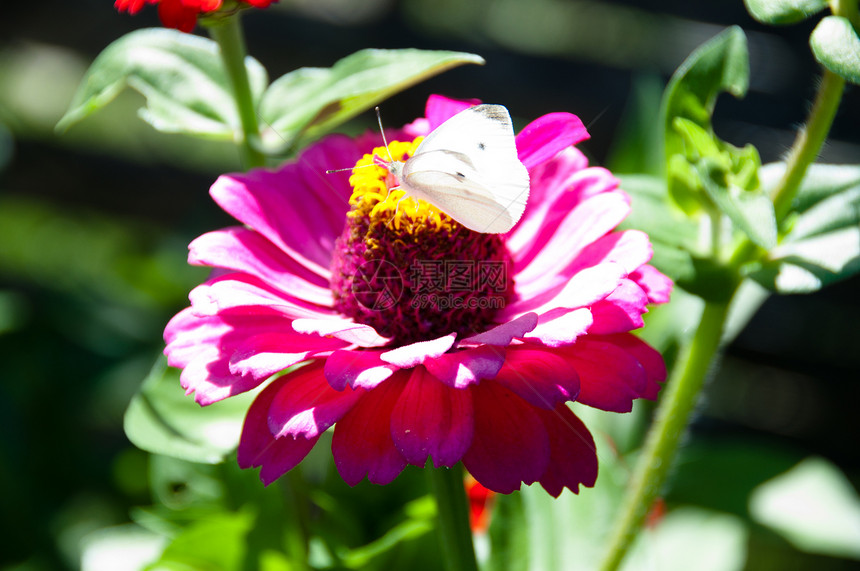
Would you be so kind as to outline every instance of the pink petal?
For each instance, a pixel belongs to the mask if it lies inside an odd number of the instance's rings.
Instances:
[[[569,345],[575,342],[578,337],[587,333],[593,322],[592,310],[586,308],[580,308],[572,311],[562,310],[560,316],[556,318],[551,318],[553,312],[548,313],[541,316],[541,321],[537,327],[524,338],[529,341],[534,341],[549,347],[557,347]]]
[[[662,382],[666,380],[667,374],[665,363],[661,354],[637,337],[630,333],[620,333],[620,334],[601,336],[595,339],[607,341],[621,348],[635,358],[644,368],[646,376],[646,386],[640,390],[639,397],[651,400],[656,400]]]
[[[268,428],[269,409],[273,400],[288,379],[280,378],[274,381],[259,394],[250,407],[244,423],[237,454],[238,465],[244,469],[262,466],[260,477],[266,486],[300,463],[316,443],[317,438],[307,439],[303,437],[295,438],[289,437],[277,439],[272,435]]]
[[[280,250],[259,233],[244,227],[235,227],[205,234],[194,240],[189,246],[189,263],[195,265],[205,265],[237,271],[253,275],[261,281],[275,287],[287,297],[294,297],[322,306],[331,307],[333,302],[328,283]]]
[[[583,268],[607,262],[614,262],[623,266],[628,274],[633,272],[638,268],[649,261],[654,253],[648,237],[646,233],[636,230],[627,230],[609,233],[589,245],[577,256],[576,263],[566,269],[566,273],[572,273]]]
[[[229,360],[229,369],[232,374],[239,376],[250,376],[256,379],[263,380],[276,373],[322,352],[338,349],[343,346],[343,342],[336,339],[322,339],[281,330],[248,336],[236,348]]]
[[[578,493],[580,483],[587,487],[594,487],[598,470],[598,461],[593,438],[585,426],[565,404],[559,404],[554,410],[537,410],[544,423],[550,440],[550,461],[546,471],[539,481],[546,491],[554,497],[558,497],[566,486],[574,493]]]
[[[526,209],[519,223],[507,236],[508,249],[518,258],[518,252],[532,243],[545,225],[543,221],[562,216],[587,197],[599,190],[599,185],[583,182],[584,175],[593,169],[584,170],[588,168],[588,159],[574,147],[568,147],[549,160],[529,170],[530,182],[530,194]],[[614,181],[613,189],[617,187],[617,182],[612,176],[603,178]]]
[[[531,297],[523,297],[519,300],[507,306],[500,314],[503,318],[523,312],[534,312],[540,315],[549,312],[553,312],[553,316],[557,316],[559,308],[571,310],[589,306],[603,299],[615,290],[626,275],[623,267],[614,263],[606,263],[598,266],[584,269],[573,276],[568,280],[560,280],[550,288],[549,283],[542,284],[543,291]]]
[[[306,336],[290,337],[290,343],[282,347],[255,347],[247,344],[252,340],[289,329],[289,319],[269,309],[258,307],[256,312],[232,313],[210,316],[198,316],[188,307],[175,316],[166,326],[164,335],[166,343],[165,353],[171,366],[183,368],[180,380],[188,394],[194,392],[196,401],[202,405],[207,405],[222,399],[251,389],[257,386],[271,374],[270,369],[242,366],[236,363],[236,369],[231,371],[231,360],[236,359],[240,361],[261,349],[285,351],[282,363],[296,359],[303,360],[319,352],[331,350],[339,342]]]
[[[452,466],[459,462],[471,443],[473,430],[472,395],[470,391],[449,388],[431,375],[422,367],[415,367],[392,412],[391,423],[391,432],[395,445],[408,463],[423,467],[430,456],[435,467]]]
[[[198,315],[205,316],[239,308],[260,307],[270,307],[290,317],[308,317],[317,318],[335,314],[333,311],[295,298],[290,299],[252,275],[240,273],[231,273],[217,276],[194,288],[189,295],[194,312]]]
[[[544,349],[525,346],[508,347],[504,365],[493,381],[512,391],[535,407],[553,409],[557,403],[575,399],[579,391],[579,380],[577,374],[562,357]]]
[[[343,135],[332,135],[309,147],[295,161],[286,164],[278,170],[253,169],[247,173],[222,176],[213,184],[210,193],[215,201],[226,211],[238,220],[264,235],[267,239],[320,276],[327,280],[335,240],[343,228],[351,190],[348,182],[349,172],[326,174],[327,169],[346,168],[355,164],[362,154],[353,141]]]
[[[612,412],[629,412],[632,408],[632,401],[647,392],[648,379],[644,366],[626,350],[614,343],[599,338],[592,340],[590,336],[579,338],[576,343],[561,353],[578,374],[580,381],[580,391],[577,402]]]
[[[317,362],[284,376],[289,381],[282,384],[273,399],[269,408],[268,429],[277,438],[288,436],[293,437],[315,438],[336,422],[353,407],[366,391],[347,388],[342,391],[336,391],[328,384],[323,373],[323,363]]]
[[[536,327],[538,320],[537,314],[533,313],[526,313],[518,317],[495,327],[487,331],[464,339],[460,344],[484,344],[505,347],[511,344],[513,338],[521,338],[528,332],[532,330]]]
[[[293,329],[300,333],[310,334],[338,338],[348,343],[357,345],[361,347],[378,347],[386,344],[389,340],[381,336],[370,326],[356,323],[345,318],[336,317],[328,319],[312,319],[308,318],[296,319],[292,322]]]
[[[357,485],[366,475],[371,483],[383,485],[392,482],[405,466],[407,462],[395,447],[391,434],[391,419],[394,408],[406,384],[407,374],[403,372],[397,374],[371,391],[366,392],[356,406],[337,423],[332,442],[332,450],[337,470],[345,482],[351,486]]]
[[[510,493],[520,488],[521,483],[529,484],[537,481],[546,470],[549,460],[549,438],[542,422],[535,409],[511,391],[491,381],[472,386],[474,413],[474,433],[471,446],[463,458],[464,465],[476,480],[489,489],[501,493]]]
[[[434,358],[425,360],[424,365],[433,376],[447,386],[462,389],[483,379],[495,377],[503,365],[505,358],[504,350],[493,346],[482,346],[444,354]]]
[[[384,352],[380,356],[381,360],[400,368],[411,368],[425,362],[425,360],[439,357],[449,350],[454,344],[456,337],[456,332],[451,334],[428,341],[417,342]]]
[[[554,275],[574,262],[584,248],[617,226],[629,214],[629,206],[627,196],[621,193],[604,193],[590,198],[568,213],[557,227],[547,226],[545,231],[536,240],[535,244],[540,249],[534,249],[532,256],[515,260],[517,290],[527,297],[537,289],[530,282],[541,283],[546,281],[546,277]]]
[[[668,303],[673,285],[671,279],[664,275],[651,265],[643,265],[634,272],[629,275],[629,278],[637,283],[647,293],[650,303]]]
[[[647,296],[637,284],[630,280],[623,279],[616,290],[604,299],[591,306],[591,312],[593,316],[593,324],[589,329],[589,334],[605,334],[625,332],[642,327],[644,323],[642,316],[647,310],[646,306],[648,302]]]
[[[552,158],[565,148],[580,142],[590,137],[581,121],[578,117],[569,113],[558,112],[545,115],[528,124],[516,137],[516,143],[519,159],[527,168],[531,168]]]
[[[336,390],[342,390],[346,387],[359,388],[370,390],[389,377],[398,369],[396,366],[386,363],[380,359],[380,351],[337,350],[333,352],[327,359],[325,365],[325,375],[330,385]]]
[[[431,94],[428,98],[425,108],[425,116],[428,122],[429,129],[427,134],[458,113],[470,107],[477,105],[481,103],[479,99],[458,100],[435,94]]]

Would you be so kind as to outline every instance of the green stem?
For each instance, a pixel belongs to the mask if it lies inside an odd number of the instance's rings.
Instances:
[[[815,161],[826,138],[836,114],[845,87],[845,80],[832,72],[824,70],[820,86],[806,124],[798,133],[793,146],[786,160],[786,169],[774,191],[774,204],[777,221],[781,223],[789,212],[793,201],[809,166]]]
[[[473,548],[468,506],[465,490],[462,469],[459,464],[452,468],[427,468],[432,489],[437,501],[438,525],[441,542],[443,560],[447,571],[477,571],[477,565]]]
[[[656,420],[650,431],[637,465],[609,544],[609,549],[601,567],[602,571],[613,571],[618,568],[645,516],[660,492],[669,472],[676,452],[720,344],[721,335],[728,311],[728,303],[706,302],[699,326],[687,349],[683,360],[675,368],[657,412]]]
[[[265,157],[254,145],[260,138],[258,119],[245,64],[246,52],[243,34],[238,14],[214,22],[208,26],[209,34],[219,44],[221,57],[233,91],[242,131],[238,142],[243,165],[247,169],[265,165]]]

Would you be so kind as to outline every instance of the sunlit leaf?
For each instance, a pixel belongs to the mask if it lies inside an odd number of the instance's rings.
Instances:
[[[820,458],[809,458],[785,473],[757,487],[750,498],[750,512],[755,520],[777,532],[799,549],[809,552],[860,560],[860,498],[848,480],[836,466]]]
[[[302,68],[289,73],[274,81],[263,97],[260,107],[260,112],[264,130],[264,141],[273,146],[292,142],[298,137],[313,138],[333,128],[392,95],[424,80],[454,67],[466,64],[483,64],[484,60],[476,55],[458,52],[410,49],[394,50],[364,49],[336,62],[332,68]]]
[[[85,536],[82,541],[81,571],[104,571],[108,569],[141,569],[158,558],[166,543],[166,538],[143,528],[135,524],[126,524],[107,528],[100,529]]]
[[[832,72],[855,84],[860,84],[860,38],[848,19],[838,16],[829,16],[820,21],[810,36],[810,45],[817,60],[825,67]]]
[[[700,185],[686,164],[678,156],[692,164],[704,156],[712,156],[730,149],[715,137],[711,124],[711,117],[719,94],[725,92],[741,98],[746,92],[749,79],[749,65],[746,38],[741,28],[731,27],[695,50],[684,62],[674,74],[665,91],[661,109],[664,138],[664,147],[670,195],[683,210],[690,214],[700,210],[703,198]]]
[[[729,217],[735,226],[744,232],[754,243],[767,250],[776,245],[777,232],[774,208],[770,198],[760,189],[748,190],[735,185],[722,166],[715,159],[708,157],[699,162],[697,169],[707,195],[721,211]]]
[[[179,381],[180,370],[167,367],[166,359],[160,357],[139,391],[133,398],[125,414],[124,427],[127,436],[132,443],[144,450],[196,462],[219,463],[236,448],[245,414],[256,392],[252,392],[237,395],[206,407],[199,406],[192,397],[186,395]]]
[[[159,560],[146,568],[151,571],[164,570],[183,570],[187,569],[221,571],[237,571],[242,568],[242,562],[247,549],[245,537],[254,524],[254,517],[247,511],[216,514],[192,524],[175,537],[164,550]]]
[[[230,85],[219,56],[217,44],[210,40],[175,30],[158,28],[138,30],[122,37],[105,48],[88,70],[67,112],[56,126],[61,131],[108,104],[123,89],[130,87],[141,93],[146,99],[146,107],[140,110],[141,117],[160,131],[185,133],[226,140],[232,139],[240,124]],[[266,71],[255,59],[247,57],[246,66],[254,99],[259,99],[268,82]]]
[[[789,24],[801,21],[819,12],[827,7],[827,0],[744,0],[748,11],[756,20],[768,24]]]
[[[692,569],[699,571],[742,571],[745,567],[748,530],[740,518],[716,512],[688,507],[684,507],[670,512],[652,528],[645,529],[639,536],[621,567],[621,571],[644,571],[655,569],[662,571],[686,571]]]
[[[794,205],[795,217],[791,222],[790,229],[777,247],[770,251],[765,261],[749,269],[749,275],[766,288],[783,293],[799,293],[815,291],[830,283],[844,279],[860,271],[860,166],[814,165],[808,171]],[[768,164],[762,171],[765,186],[772,186],[784,171],[785,164]]]

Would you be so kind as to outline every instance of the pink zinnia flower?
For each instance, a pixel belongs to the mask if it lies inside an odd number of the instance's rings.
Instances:
[[[372,153],[389,158],[378,135],[330,136],[307,148],[298,159],[277,169],[222,176],[210,189],[215,202],[244,225],[202,235],[190,245],[189,263],[216,268],[209,280],[191,292],[191,306],[174,317],[165,330],[169,364],[183,368],[182,384],[202,406],[254,388],[282,370],[305,361],[305,365],[271,380],[249,408],[239,446],[238,461],[243,468],[261,466],[261,478],[267,485],[298,464],[325,431],[334,425],[332,451],[338,471],[348,484],[391,482],[407,464],[452,466],[461,461],[481,485],[504,494],[538,481],[551,495],[595,484],[598,463],[591,434],[566,404],[572,401],[610,411],[629,412],[635,398],[655,399],[666,371],[660,354],[629,332],[641,326],[647,303],[666,303],[672,282],[648,264],[652,251],[647,235],[637,231],[613,231],[629,212],[629,200],[608,170],[592,167],[572,145],[589,137],[578,117],[555,112],[537,119],[516,136],[518,154],[531,176],[530,200],[521,222],[507,235],[475,233],[425,203],[397,202],[400,191],[387,192],[396,183],[381,166],[361,167],[349,173],[324,174],[326,169],[373,163]],[[425,134],[471,103],[431,96],[424,117],[398,131],[389,147],[395,159],[410,155]]]

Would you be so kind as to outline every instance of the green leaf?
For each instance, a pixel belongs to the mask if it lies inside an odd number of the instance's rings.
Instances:
[[[717,207],[730,218],[734,225],[741,230],[756,244],[766,250],[773,248],[777,240],[777,230],[774,208],[769,196],[760,189],[747,190],[733,183],[731,177],[727,177],[724,168],[715,158],[709,157],[701,160],[697,166],[697,171],[707,194]],[[748,147],[754,151],[754,147]]]
[[[274,81],[263,97],[260,107],[260,112],[264,127],[263,140],[270,145],[283,145],[284,141],[292,143],[299,137],[310,139],[317,137],[394,94],[446,70],[468,63],[483,64],[484,60],[476,55],[458,52],[410,49],[396,50],[364,49],[338,61],[332,68],[302,68],[289,73]]]
[[[820,458],[808,458],[787,472],[763,484],[754,490],[750,498],[750,512],[754,519],[777,532],[802,551],[860,560],[860,498],[848,480],[836,466]]]
[[[214,514],[203,520],[195,523],[185,529],[166,547],[159,561],[146,568],[153,570],[184,570],[239,571],[246,551],[245,536],[252,527],[255,519],[253,515],[247,511],[242,512]]]
[[[810,44],[816,59],[828,70],[855,84],[860,84],[860,38],[848,19],[838,16],[827,16],[816,26],[810,37]]]
[[[213,404],[204,408],[197,404],[192,397],[186,395],[179,381],[179,370],[167,367],[166,358],[160,357],[139,391],[132,399],[124,416],[124,429],[129,440],[138,447],[149,452],[166,455],[195,462],[210,463],[219,463],[236,448],[245,414],[257,391],[250,391]]]
[[[782,293],[807,293],[860,272],[860,166],[826,165],[812,165],[808,171],[794,204],[795,217],[790,223],[790,229],[778,246],[771,250],[764,261],[749,268],[749,276],[768,289]],[[762,179],[766,188],[776,184],[785,168],[784,163],[768,165],[762,169]]]
[[[108,104],[127,86],[139,91],[146,99],[146,107],[140,110],[140,116],[159,131],[186,133],[210,138],[230,140],[241,127],[230,85],[219,56],[217,44],[211,40],[169,29],[144,29],[125,35],[108,46],[95,60],[87,72],[65,115],[58,123],[56,129],[62,131]],[[245,61],[255,101],[259,99],[268,82],[266,71],[257,61],[249,57]]]
[[[731,27],[695,50],[676,71],[666,88],[661,110],[664,138],[664,147],[670,196],[688,215],[700,211],[703,198],[699,182],[681,158],[692,165],[704,156],[712,156],[726,150],[727,146],[715,137],[711,124],[711,119],[718,95],[725,91],[741,98],[748,88],[749,67],[746,37],[739,27]]]
[[[805,19],[823,10],[828,4],[826,0],[744,0],[748,11],[759,22],[776,25],[796,23]]]

